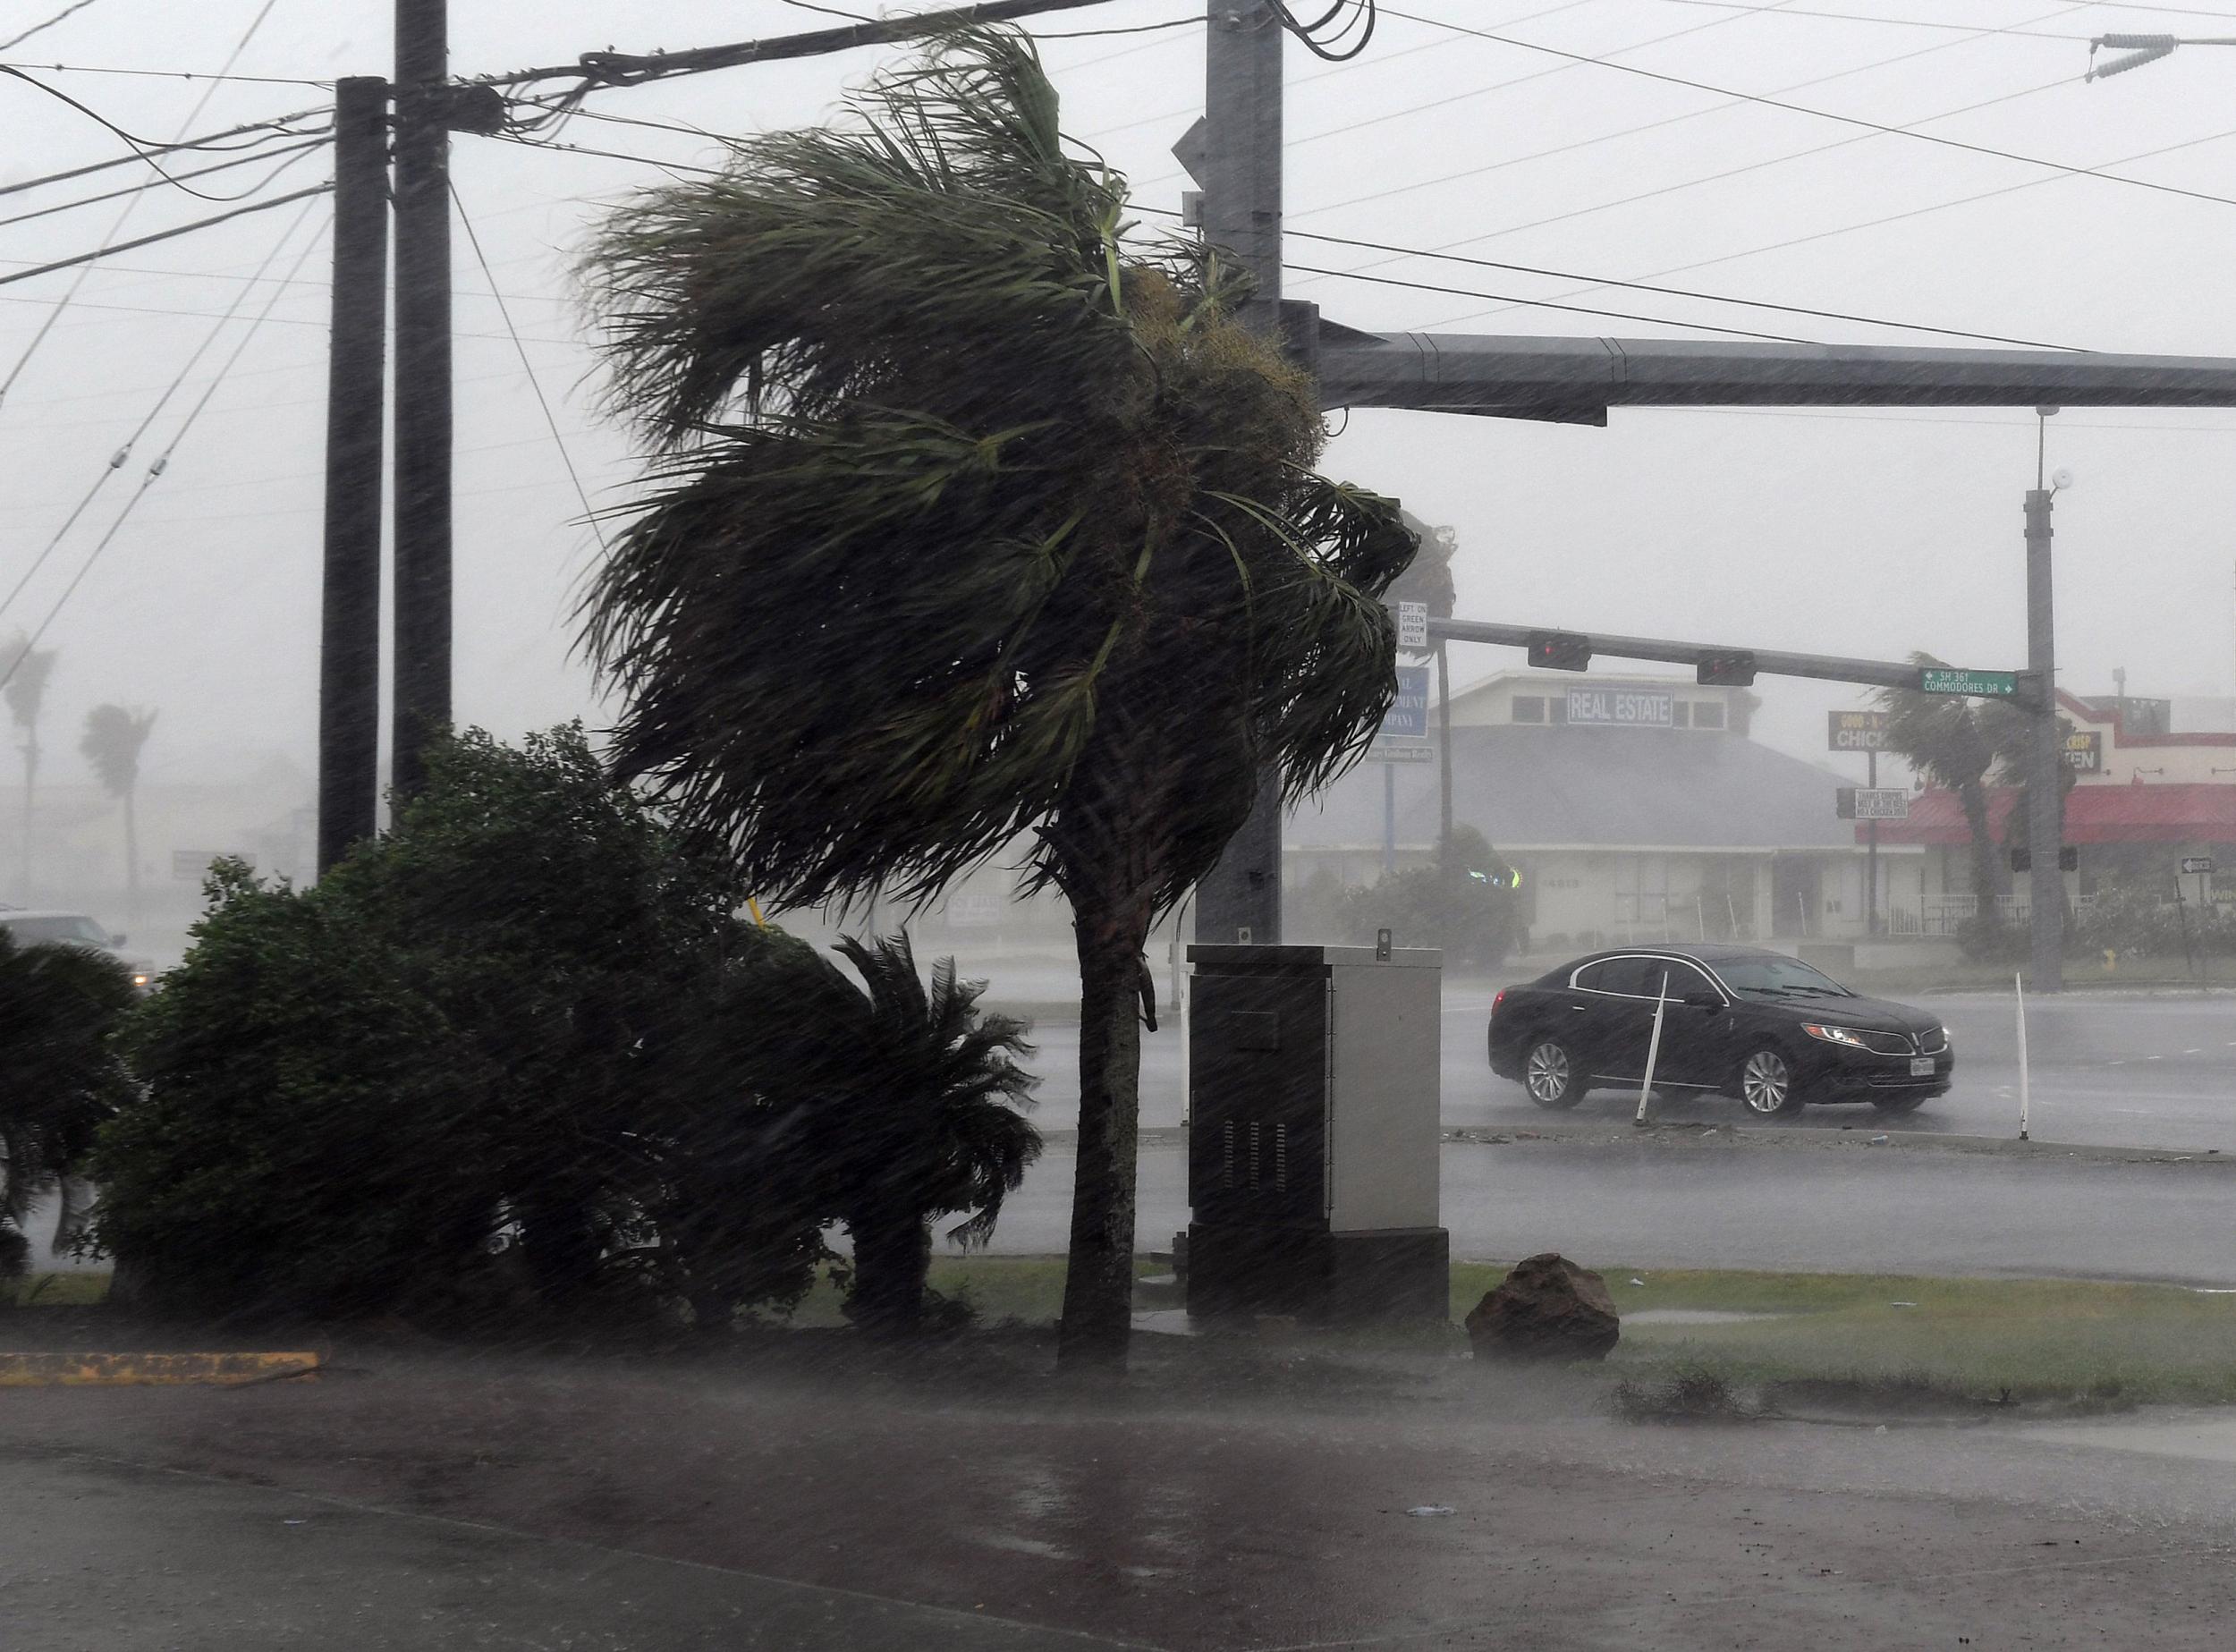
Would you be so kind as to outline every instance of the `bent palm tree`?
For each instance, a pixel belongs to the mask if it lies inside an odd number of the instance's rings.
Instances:
[[[140,894],[136,816],[136,791],[140,756],[157,715],[152,711],[131,711],[114,704],[104,704],[89,710],[79,748],[92,766],[104,789],[123,804],[125,848],[127,911],[137,922]]]
[[[1082,986],[1080,1149],[1060,1348],[1064,1363],[1122,1363],[1131,1292],[1139,1064],[1138,967],[1148,928],[1211,865],[1249,809],[1260,765],[1277,761],[1294,799],[1355,761],[1393,697],[1393,631],[1377,599],[1415,550],[1393,504],[1313,473],[1323,435],[1309,381],[1231,319],[1241,288],[1214,255],[1131,240],[1123,179],[1065,146],[1054,90],[1022,35],[971,30],[854,98],[846,124],[739,141],[720,177],[650,191],[614,217],[586,264],[608,329],[615,400],[659,453],[658,490],[628,521],[586,600],[586,642],[627,700],[614,750],[622,773],[647,779],[683,826],[723,837],[753,887],[789,906],[888,890],[918,900],[1029,834],[1032,883],[1054,885],[1072,906]]]
[[[1956,793],[1966,820],[1973,866],[1973,884],[1982,918],[1994,919],[1997,865],[1985,780],[2000,755],[1989,734],[1980,727],[1972,702],[1960,696],[1928,694],[1915,689],[1886,688],[1874,697],[1888,715],[1887,743],[1927,780]],[[1925,652],[1913,652],[1910,660],[1920,667],[1944,667],[1945,663]]]

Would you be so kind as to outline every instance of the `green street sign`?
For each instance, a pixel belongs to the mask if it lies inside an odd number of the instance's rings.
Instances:
[[[1926,668],[1921,671],[1920,689],[1926,693],[1981,697],[2011,698],[2016,694],[2016,673],[1943,668]]]

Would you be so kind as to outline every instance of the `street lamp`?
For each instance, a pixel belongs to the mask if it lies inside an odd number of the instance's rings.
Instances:
[[[2117,75],[2170,55],[2180,46],[2236,46],[2236,37],[2198,38],[2180,38],[2170,35],[2112,33],[2093,38],[2090,47],[2091,66],[2084,77],[2085,82]],[[2105,47],[2126,51],[2127,55],[2098,65],[2095,62],[2096,52]]]

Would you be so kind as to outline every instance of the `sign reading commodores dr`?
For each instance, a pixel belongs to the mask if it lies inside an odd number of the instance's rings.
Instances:
[[[1651,1072],[1654,1089],[1727,1093],[1762,1116],[1792,1114],[1809,1103],[1868,1102],[1889,1113],[1906,1113],[1949,1089],[1954,1059],[1947,1030],[1932,1014],[1910,1006],[1863,997],[1796,958],[1763,949],[1724,944],[1615,949],[1573,960],[1528,985],[1505,988],[1494,1000],[1488,1031],[1489,1059],[1495,1074],[1521,1082],[1539,1107],[1571,1108],[1592,1088],[1644,1083],[1658,1001],[1664,1023]]]

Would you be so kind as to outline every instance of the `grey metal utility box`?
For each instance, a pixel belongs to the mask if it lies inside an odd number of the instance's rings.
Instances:
[[[1281,1314],[1323,1320],[1404,1317],[1447,1317],[1449,1238],[1439,1224],[1440,951],[1356,946],[1191,945],[1188,1307],[1192,1315]]]

